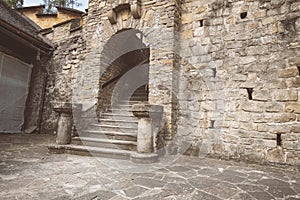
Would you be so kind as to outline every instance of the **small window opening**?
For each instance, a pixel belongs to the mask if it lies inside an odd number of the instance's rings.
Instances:
[[[252,96],[253,92],[253,88],[247,88],[247,91],[249,100],[252,100],[254,98]]]
[[[203,27],[204,25],[204,24],[203,20],[200,20],[199,23],[200,23],[200,27]]]
[[[300,66],[297,66],[299,77],[300,75]]]
[[[215,120],[211,120],[211,127],[209,128],[214,128],[215,122]]]
[[[282,141],[281,134],[277,134],[277,146],[282,146]]]
[[[240,17],[241,19],[245,19],[247,16],[247,12],[242,12],[241,14],[240,12]]]
[[[216,68],[212,68],[213,72],[213,77],[216,77]]]

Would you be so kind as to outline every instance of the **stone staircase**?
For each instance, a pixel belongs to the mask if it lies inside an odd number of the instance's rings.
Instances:
[[[68,153],[80,155],[89,155],[102,157],[126,159],[130,159],[137,162],[154,162],[157,158],[157,154],[141,154],[137,153],[137,142],[138,120],[133,114],[131,110],[132,105],[144,101],[148,101],[148,92],[144,85],[134,92],[129,101],[122,100],[116,105],[101,114],[100,119],[96,122],[90,124],[86,129],[78,131],[78,136],[72,138],[72,141],[70,145],[61,145],[58,150],[56,145],[56,151],[60,150],[64,153]]]

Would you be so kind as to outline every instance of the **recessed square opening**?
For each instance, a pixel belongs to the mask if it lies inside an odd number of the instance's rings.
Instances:
[[[241,14],[240,12],[240,17],[241,19],[245,19],[247,16],[247,12],[242,12]]]
[[[202,27],[204,26],[204,21],[202,20],[199,21],[199,26]]]
[[[300,66],[297,66],[299,77],[300,75]]]
[[[277,134],[277,146],[282,146],[282,141],[281,134]]]
[[[212,68],[213,72],[213,77],[216,77],[216,72],[217,74],[216,68]]]
[[[252,96],[253,92],[253,88],[246,88],[248,95],[248,99],[251,100],[254,98]]]
[[[209,127],[213,129],[215,125],[215,120],[211,120],[211,124],[212,125]]]

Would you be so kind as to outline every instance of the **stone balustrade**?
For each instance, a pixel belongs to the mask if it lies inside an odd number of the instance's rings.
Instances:
[[[157,119],[161,119],[161,117],[163,113],[163,107],[161,106],[148,104],[147,102],[137,104],[133,105],[132,110],[133,114],[139,119],[138,122],[138,126],[137,145],[137,149],[138,153],[153,153],[154,149],[154,141],[153,143],[154,135],[154,131],[153,133],[154,128],[153,126],[155,121],[157,121]]]
[[[54,103],[54,111],[58,113],[59,115],[58,121],[57,134],[56,143],[60,145],[69,144],[70,144],[71,140],[72,126],[72,104],[67,102],[56,102],[58,103]]]

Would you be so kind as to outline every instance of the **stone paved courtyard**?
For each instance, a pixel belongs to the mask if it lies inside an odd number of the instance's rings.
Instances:
[[[117,162],[122,168],[122,162],[102,158],[84,157],[72,155],[58,155],[48,154],[46,145],[54,142],[55,137],[47,135],[16,135],[0,134],[0,141],[1,152],[0,159],[0,199],[111,199],[115,200],[124,199],[141,199],[145,200],[160,199],[199,199],[203,200],[216,199],[300,199],[300,174],[296,168],[263,166],[225,161],[182,156],[171,164],[153,171],[147,170],[142,173],[133,173],[126,170],[117,170],[113,167],[108,167],[109,163],[114,167]],[[124,162],[123,167],[133,166],[138,164]]]

